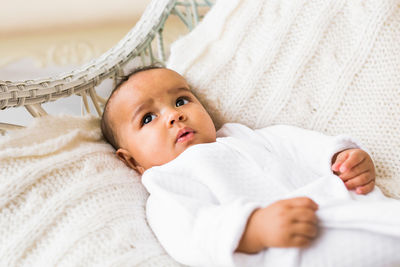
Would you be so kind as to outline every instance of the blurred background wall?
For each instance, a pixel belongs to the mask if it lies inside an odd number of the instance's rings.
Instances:
[[[37,0],[33,1],[21,0],[0,0],[2,4],[0,20],[0,80],[25,80],[51,76],[70,71],[93,58],[98,57],[116,44],[136,23],[140,18],[150,0],[114,0],[110,1],[100,0]],[[81,99],[76,95],[56,101],[43,104],[44,108],[51,114],[65,113],[79,115],[82,109]],[[32,119],[31,115],[22,107],[0,110],[0,122],[16,124],[27,125]],[[164,39],[167,45],[185,32],[183,24],[175,16],[170,16],[166,24]],[[112,85],[104,84],[99,86],[106,96]]]
[[[2,14],[0,18],[0,68],[24,58],[30,58],[34,60],[37,67],[44,67],[55,64],[61,66],[79,64],[108,50],[129,31],[139,19],[150,0],[115,0],[111,1],[97,0],[38,0],[34,1],[18,0],[2,1]]]

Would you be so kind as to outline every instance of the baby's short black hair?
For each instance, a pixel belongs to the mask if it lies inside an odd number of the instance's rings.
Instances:
[[[109,117],[109,104],[113,96],[124,83],[132,76],[140,72],[147,71],[147,70],[164,68],[165,67],[155,64],[139,67],[135,69],[128,75],[119,77],[119,82],[112,91],[104,107],[104,108],[101,120],[101,130],[104,137],[107,142],[111,144],[116,151],[120,147],[119,144],[115,129],[115,126]]]

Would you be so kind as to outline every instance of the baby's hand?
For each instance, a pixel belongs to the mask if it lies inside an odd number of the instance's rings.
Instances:
[[[364,151],[360,149],[349,149],[338,153],[333,163],[332,168],[333,172],[341,178],[344,182],[346,186],[349,190],[355,189],[357,194],[366,194],[372,191],[374,187],[375,181],[375,170],[373,162],[370,156]]]
[[[256,221],[259,222],[259,239],[264,247],[301,247],[308,246],[316,236],[317,232],[317,218],[315,213],[319,206],[311,199],[304,197],[299,197],[297,198],[286,199],[274,203],[262,209],[257,210],[253,216],[258,216]]]

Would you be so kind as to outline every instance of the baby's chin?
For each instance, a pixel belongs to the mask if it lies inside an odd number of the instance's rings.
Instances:
[[[209,143],[213,143],[212,142],[199,140],[192,140],[192,141],[185,143],[181,144],[177,143],[176,145],[176,149],[177,153],[175,157],[175,158],[179,156],[185,151],[188,149],[198,145]]]
[[[216,142],[215,141],[215,140],[206,141],[194,138],[195,139],[189,140],[186,142],[176,142],[175,145],[175,149],[173,153],[169,157],[162,160],[158,157],[158,161],[153,163],[149,164],[149,167],[144,170],[150,169],[150,168],[164,165],[174,160],[179,157],[182,153],[191,148],[197,145]],[[158,156],[154,156],[155,159]]]
[[[193,143],[178,147],[177,148],[174,154],[169,157],[169,158],[162,161],[157,162],[157,164],[153,164],[153,166],[161,166],[171,162],[172,161],[176,159],[180,156],[181,156],[183,152],[184,152],[190,148],[194,146],[203,143]]]

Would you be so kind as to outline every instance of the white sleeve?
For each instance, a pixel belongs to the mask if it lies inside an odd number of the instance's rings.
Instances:
[[[305,166],[318,175],[332,174],[331,165],[332,158],[336,153],[346,149],[355,148],[362,148],[360,142],[347,135],[329,136],[322,133],[293,126],[285,125],[275,125],[254,131],[262,136],[266,144],[266,148],[279,155],[288,158]]]
[[[146,211],[149,224],[160,242],[165,249],[174,259],[183,264],[194,266],[234,266],[233,256],[246,225],[248,217],[259,205],[242,199],[238,199],[226,204],[219,204],[206,186],[199,182],[192,179],[179,177],[175,174],[170,176],[164,173],[158,177],[157,173],[153,172],[144,179],[143,183],[150,194],[147,204]]]

